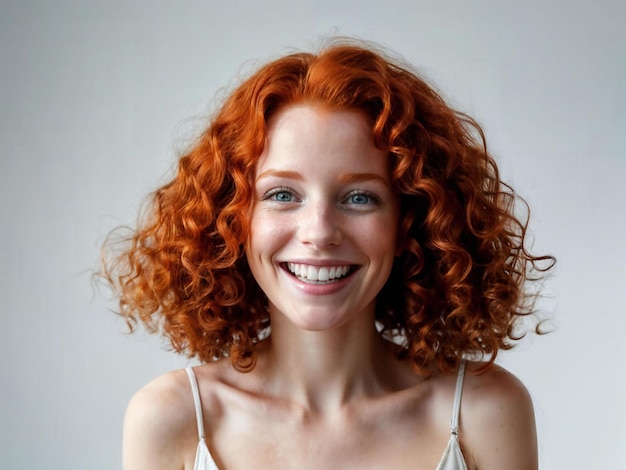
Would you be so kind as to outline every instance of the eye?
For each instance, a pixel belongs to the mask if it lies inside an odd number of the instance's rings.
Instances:
[[[368,195],[364,194],[354,194],[349,197],[350,202],[353,204],[357,204],[359,205],[363,204],[367,204],[370,202],[370,198]]]
[[[296,199],[292,191],[286,188],[275,188],[266,192],[263,196],[262,200],[267,200],[279,202],[292,202]]]
[[[271,196],[274,200],[282,202],[289,202],[293,199],[293,195],[290,193],[286,191],[281,191],[275,193]]]
[[[346,202],[347,204],[358,205],[368,205],[377,204],[381,200],[374,194],[369,192],[363,191],[354,191],[347,196]]]

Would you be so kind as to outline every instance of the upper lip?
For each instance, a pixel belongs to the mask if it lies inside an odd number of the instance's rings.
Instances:
[[[279,263],[286,264],[290,263],[322,267],[341,266],[353,266],[359,264],[350,261],[337,259],[291,259],[287,260],[284,260]]]

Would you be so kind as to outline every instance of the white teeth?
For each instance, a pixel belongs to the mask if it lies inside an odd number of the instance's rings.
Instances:
[[[320,283],[329,282],[347,275],[350,269],[348,265],[342,266],[321,267],[294,263],[288,263],[288,268],[290,272],[300,279],[305,281],[318,282]]]

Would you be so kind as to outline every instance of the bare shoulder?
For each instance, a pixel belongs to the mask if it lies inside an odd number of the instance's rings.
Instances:
[[[139,390],[129,402],[124,419],[123,446],[123,461],[125,470],[156,469],[182,469],[190,451],[194,452],[197,441],[195,413],[189,381],[184,370],[179,370],[158,377]]]
[[[517,377],[502,367],[495,365],[485,373],[480,374],[472,373],[471,363],[465,378],[461,412],[461,441],[467,455],[476,468],[483,470],[504,468],[511,469],[529,470],[537,468],[537,447],[534,411],[531,397],[527,389]]]

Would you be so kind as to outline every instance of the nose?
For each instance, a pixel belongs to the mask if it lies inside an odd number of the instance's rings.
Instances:
[[[298,234],[300,242],[318,250],[340,245],[343,238],[343,232],[340,225],[340,220],[341,216],[331,203],[319,201],[320,202],[310,202],[305,209],[300,214],[298,225]]]

